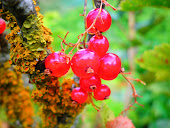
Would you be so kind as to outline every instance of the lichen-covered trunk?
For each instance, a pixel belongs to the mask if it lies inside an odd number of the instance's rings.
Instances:
[[[1,11],[0,16],[7,21],[9,21],[8,26],[11,30],[11,33],[6,36],[6,38],[9,42],[11,46],[10,57],[10,63],[16,66],[16,70],[24,73],[29,74],[30,82],[37,85],[37,89],[33,91],[32,96],[35,102],[41,106],[42,110],[41,114],[43,121],[43,127],[50,127],[48,128],[57,127],[67,127],[71,126],[76,116],[80,113],[83,108],[85,104],[81,105],[75,105],[77,106],[72,105],[71,93],[72,89],[72,85],[77,85],[74,81],[70,79],[64,80],[64,82],[60,84],[58,78],[50,75],[44,74],[44,60],[48,55],[49,53],[54,52],[50,46],[53,39],[50,35],[52,34],[50,30],[44,26],[42,21],[43,17],[39,12],[40,8],[38,7],[34,7],[35,1],[19,0],[12,1],[10,0],[2,0],[0,4],[2,7]]]

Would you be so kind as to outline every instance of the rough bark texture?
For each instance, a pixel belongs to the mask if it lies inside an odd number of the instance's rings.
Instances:
[[[10,47],[8,42],[5,38],[6,34],[4,33],[0,35],[0,62],[1,64],[7,61],[8,60],[9,60]]]
[[[29,15],[34,14],[36,15],[36,13],[34,5],[32,0],[1,0],[3,8],[6,10],[10,11],[16,18],[18,24],[21,29],[22,27],[22,25],[23,23]]]

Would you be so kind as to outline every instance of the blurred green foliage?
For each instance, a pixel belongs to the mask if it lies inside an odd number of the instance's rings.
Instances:
[[[143,8],[144,7],[148,6],[153,7],[168,8],[170,8],[170,1],[168,0],[163,0],[165,1],[159,0],[122,0],[120,4],[122,12],[123,11],[137,11]]]
[[[170,127],[170,123],[169,121],[170,117],[170,113],[168,112],[170,107],[170,96],[169,89],[170,82],[166,81],[162,82],[156,82],[151,84],[140,93],[143,95],[143,98],[139,99],[138,101],[146,106],[142,107],[138,107],[135,111],[131,111],[129,116],[132,120],[134,124],[137,128],[146,128],[144,127],[151,128],[158,128],[163,127],[168,128]]]

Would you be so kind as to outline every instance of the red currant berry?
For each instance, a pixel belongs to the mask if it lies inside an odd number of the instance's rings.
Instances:
[[[100,86],[100,87],[95,90],[94,91],[94,98],[97,100],[101,100],[108,99],[109,95],[110,97],[111,92],[110,88],[107,86],[103,84]]]
[[[6,27],[6,24],[4,20],[0,18],[0,34],[1,34],[5,31]]]
[[[97,72],[100,62],[99,56],[93,51],[89,49],[82,49],[78,51],[73,55],[71,62],[71,66],[72,70],[76,76],[77,75],[79,77],[87,78],[92,76],[96,73],[94,72]]]
[[[79,87],[76,88],[72,90],[74,91],[71,92],[71,96],[72,100],[73,100],[81,104],[85,102],[86,101],[88,97],[88,93]]]
[[[104,55],[108,50],[109,46],[109,43],[106,37],[102,35],[100,36],[95,36],[97,35],[94,36],[90,39],[88,48],[96,52],[100,57]]]
[[[89,30],[91,33],[95,33],[96,30],[99,30],[100,32],[104,32],[108,30],[110,28],[112,20],[110,15],[106,10],[102,9],[100,14],[97,19],[94,25],[94,27]],[[98,8],[91,10],[88,14],[86,18],[87,26],[87,28],[89,28],[97,16],[99,12],[100,9]]]
[[[50,69],[52,71],[52,75],[56,77],[60,77],[64,75],[69,71],[70,65],[70,59],[67,57],[66,57],[64,53],[60,52],[53,52],[55,53],[51,53],[45,60],[45,65],[46,69]]]
[[[99,77],[105,80],[112,80],[116,78],[120,72],[121,66],[121,61],[119,57],[115,54],[111,53],[108,53],[104,55],[100,60],[100,66],[98,72]]]
[[[95,75],[89,78],[80,78],[80,87],[84,90],[88,92],[91,92],[98,88],[100,85],[101,87],[101,80],[99,76],[97,75]]]

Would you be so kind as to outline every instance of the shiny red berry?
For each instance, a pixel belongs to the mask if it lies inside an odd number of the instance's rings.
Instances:
[[[80,78],[80,82],[79,80],[80,84],[80,87],[84,90],[88,92],[92,92],[93,91],[99,87],[101,86],[101,80],[99,76],[95,74],[95,75],[89,78]]]
[[[102,9],[100,14],[97,19],[94,25],[94,27],[89,30],[91,33],[95,33],[96,30],[99,30],[100,32],[104,32],[108,30],[110,28],[112,20],[110,15],[106,10]],[[91,10],[88,14],[86,18],[87,26],[87,28],[89,28],[97,16],[99,12],[100,9],[98,8]]]
[[[102,56],[107,52],[109,47],[109,43],[106,37],[102,35],[101,36],[97,36],[95,35],[90,39],[89,43],[88,48],[94,51],[101,57]]]
[[[69,71],[70,65],[70,60],[69,58],[65,56],[65,54],[61,52],[53,52],[55,53],[51,53],[45,60],[45,65],[46,69],[50,69],[52,73],[53,76],[60,77],[64,75]]]
[[[5,31],[6,27],[6,24],[4,20],[0,18],[0,34],[1,34]]]
[[[109,95],[110,97],[111,92],[110,88],[107,86],[103,84],[100,86],[100,87],[95,90],[94,91],[94,98],[97,100],[103,100],[108,99]]]
[[[100,65],[99,69],[97,73],[99,76],[101,78],[105,80],[112,80],[116,78],[120,72],[121,66],[121,61],[119,57],[115,54],[112,53],[108,53],[104,55],[100,60]]]
[[[82,49],[78,51],[73,55],[71,62],[71,66],[72,70],[76,76],[86,78],[93,76],[97,71],[99,67],[100,61],[99,56],[93,51],[89,49]]]
[[[86,102],[86,101],[88,97],[88,93],[79,87],[76,88],[72,90],[74,91],[71,92],[71,96],[72,100],[73,100],[81,104]]]

